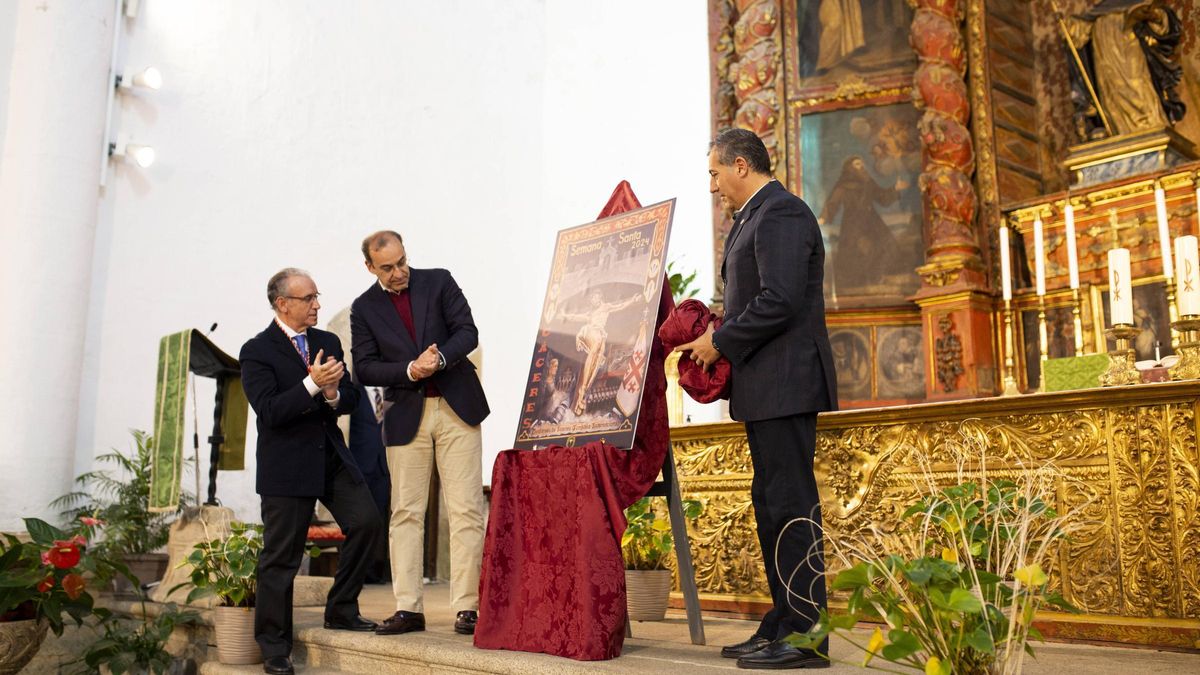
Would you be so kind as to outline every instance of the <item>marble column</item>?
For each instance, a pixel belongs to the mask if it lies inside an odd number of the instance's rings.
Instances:
[[[47,503],[69,489],[74,473],[81,367],[84,356],[103,140],[115,7],[114,0],[77,0],[69,3],[46,0],[18,0],[11,78],[7,99],[7,126],[0,166],[0,240],[3,244],[4,263],[0,268],[0,376],[5,384],[7,403],[0,407],[0,426],[5,432],[0,451],[0,530],[22,529],[21,516],[52,516]]]

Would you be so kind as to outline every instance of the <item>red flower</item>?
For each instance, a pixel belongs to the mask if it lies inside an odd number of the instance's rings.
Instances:
[[[55,577],[51,574],[49,574],[38,584],[37,589],[39,593],[44,593],[50,590],[55,585]]]
[[[93,527],[105,524],[100,519],[92,517],[86,516],[81,516],[80,521],[86,526]]]
[[[79,563],[81,556],[81,552],[77,544],[71,541],[56,540],[53,546],[46,554],[46,560],[55,567],[61,569],[68,569],[73,567]]]
[[[81,535],[76,535],[71,538],[71,543],[79,547],[87,547],[87,540]]]
[[[70,599],[74,600],[78,599],[84,590],[86,583],[82,576],[76,573],[70,573],[63,577],[62,583],[64,590]]]

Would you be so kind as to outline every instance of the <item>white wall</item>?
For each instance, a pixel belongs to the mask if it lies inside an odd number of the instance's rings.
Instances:
[[[0,2],[0,102],[7,102],[15,36],[17,9],[17,2]],[[7,105],[0,105],[0,156],[2,158],[7,127]]]
[[[311,270],[323,294],[323,321],[350,302],[372,280],[362,266],[357,244],[365,233],[385,226],[400,229],[415,267],[449,267],[472,303],[484,350],[484,385],[494,413],[484,424],[485,481],[495,453],[512,442],[555,230],[593,220],[618,180],[628,178],[644,203],[679,197],[670,256],[702,270],[707,295],[711,293],[709,202],[704,158],[708,133],[706,13],[703,3],[578,2],[555,0],[330,3],[316,1],[144,0],[127,37],[122,61],[131,69],[153,64],[163,70],[164,90],[123,99],[117,122],[121,131],[157,147],[159,161],[148,170],[118,168],[101,202],[79,434],[79,456],[128,445],[126,428],[151,426],[157,341],[165,333],[219,322],[214,341],[231,353],[270,321],[264,282],[278,268],[294,264]],[[258,519],[251,432],[247,472],[221,474],[218,496],[243,518]],[[212,384],[201,379],[197,400],[201,442],[211,429]]]

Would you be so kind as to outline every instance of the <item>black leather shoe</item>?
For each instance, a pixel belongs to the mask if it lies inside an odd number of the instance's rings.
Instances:
[[[777,640],[770,643],[759,651],[740,657],[737,661],[737,667],[744,669],[788,669],[811,668],[830,668],[830,661],[810,650],[803,650],[795,647],[781,640]]]
[[[287,656],[275,656],[264,659],[263,668],[264,672],[270,675],[294,675],[295,671],[291,659]]]
[[[324,623],[324,628],[331,630],[342,630],[364,632],[374,631],[378,628],[378,624],[359,615],[351,619],[326,619]]]
[[[425,630],[425,618],[423,613],[398,611],[390,617],[384,620],[375,630],[377,635],[394,635]]]
[[[721,656],[725,658],[738,658],[758,651],[769,645],[771,641],[766,638],[757,635],[753,635],[752,637],[743,642],[722,647],[721,652]]]
[[[478,615],[477,611],[469,610],[465,610],[457,613],[454,629],[456,633],[466,635],[474,635],[478,619]]]

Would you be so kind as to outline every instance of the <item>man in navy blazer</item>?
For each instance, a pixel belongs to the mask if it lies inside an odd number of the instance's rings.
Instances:
[[[289,267],[275,274],[268,283],[267,295],[276,316],[266,329],[245,343],[240,352],[242,382],[249,401],[257,416],[257,491],[260,495],[264,542],[259,561],[254,634],[263,652],[265,672],[280,675],[293,672],[290,656],[293,642],[292,595],[294,580],[304,554],[308,528],[318,499],[327,507],[346,534],[333,587],[328,594],[323,623],[329,629],[372,631],[377,625],[359,615],[358,598],[373,550],[382,534],[383,522],[336,422],[338,416],[351,413],[360,401],[359,393],[345,371],[341,343],[335,335],[315,328],[320,304],[316,285],[305,271]]]
[[[733,226],[727,238],[721,274],[725,284],[725,314],[722,326],[681,347],[706,369],[723,355],[732,363],[730,415],[745,423],[753,469],[751,497],[773,605],[750,640],[723,648],[722,656],[738,659],[738,667],[760,669],[826,667],[829,663],[826,657],[790,646],[781,639],[793,632],[807,632],[826,605],[819,496],[813,470],[817,412],[836,409],[836,380],[826,324],[823,296],[824,246],[817,222],[808,206],[772,178],[768,150],[753,132],[732,128],[718,134],[709,151],[710,190],[736,209]]]
[[[383,419],[388,465],[392,480],[389,532],[395,612],[376,632],[387,635],[424,630],[422,579],[424,524],[431,471],[436,464],[447,507],[450,532],[451,582],[451,610],[456,612],[455,631],[461,634],[473,634],[477,619],[479,579],[483,545],[482,450],[480,424],[490,412],[481,384],[467,355],[478,345],[478,335],[467,299],[446,269],[410,269],[401,235],[392,231],[380,231],[365,238],[361,247],[367,268],[377,279],[351,306],[352,351],[357,379],[365,385],[384,387],[390,405]]]

